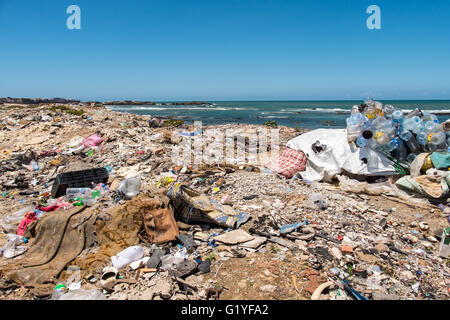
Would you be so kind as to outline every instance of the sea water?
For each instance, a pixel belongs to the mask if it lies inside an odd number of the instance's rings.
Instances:
[[[163,102],[156,102],[156,105],[108,106],[107,108],[115,111],[166,118],[170,117],[183,120],[187,123],[192,123],[196,121],[202,121],[204,125],[212,125],[229,123],[252,124],[262,124],[267,121],[275,120],[277,124],[308,129],[321,128],[346,128],[346,120],[350,115],[352,107],[364,101],[346,101],[206,101],[212,105],[162,105]],[[384,105],[389,104],[407,113],[417,108],[435,114],[440,123],[450,118],[450,100],[431,100],[427,101],[421,100],[381,101]]]

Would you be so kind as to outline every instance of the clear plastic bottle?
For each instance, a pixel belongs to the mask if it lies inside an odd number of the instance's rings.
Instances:
[[[423,130],[417,134],[417,141],[419,144],[420,145],[424,147],[428,144],[428,133]]]
[[[428,121],[431,121],[435,123],[439,123],[437,116],[426,111],[424,111],[423,114],[422,120],[424,123]]]
[[[93,190],[90,188],[69,188],[67,189],[66,190],[66,195],[68,198],[79,197],[83,198],[91,195]]]
[[[413,110],[404,116],[405,119],[407,119],[417,116],[420,118],[421,117],[423,117],[423,115],[422,111],[418,108],[414,109],[416,110]]]
[[[364,114],[369,120],[374,118],[378,115],[377,114],[375,106],[370,105],[364,110]]]
[[[368,121],[361,125],[361,134],[363,138],[367,140],[372,138],[373,136],[373,132],[375,131],[375,127],[373,126],[372,122]]]
[[[392,105],[388,104],[383,107],[383,111],[385,118],[390,119],[392,118],[392,115],[395,110],[395,107]]]
[[[394,157],[400,161],[405,162],[407,161],[408,151],[408,150],[405,144],[402,140],[398,139],[394,142],[397,144],[398,143],[397,147],[394,151]]]
[[[392,117],[392,122],[395,124],[401,124],[403,120],[403,112],[401,110],[397,110],[393,112]]]
[[[416,157],[416,154],[412,153],[410,153],[407,157],[407,162],[412,163]]]
[[[399,135],[400,139],[404,140],[402,141],[407,141],[411,139],[412,135],[412,133],[410,131],[406,130],[401,130],[403,131],[399,131]]]
[[[446,137],[444,132],[440,131],[431,136],[429,146],[430,151],[446,151],[448,147],[446,141]]]
[[[60,297],[65,294],[66,286],[62,283],[58,283],[55,287],[55,288],[52,295],[51,300],[59,300]]]
[[[408,140],[404,140],[405,145],[406,145],[410,152],[415,154],[420,153],[421,149],[421,148],[420,144],[419,144],[414,136],[415,135],[411,135],[409,139]]]
[[[363,147],[367,146],[369,140],[364,138],[365,137],[360,136],[356,141],[357,146],[362,148]]]
[[[397,138],[395,138],[391,140],[386,144],[386,149],[390,152],[394,151],[396,149],[400,146],[400,140]]]
[[[121,182],[117,190],[119,194],[120,194],[124,195],[127,199],[131,199],[139,193],[141,186],[141,181],[138,177],[134,177],[132,178],[128,178]]]
[[[417,134],[420,130],[422,126],[422,121],[418,116],[415,116],[408,118],[403,121],[402,125],[405,130],[408,130],[413,132]]]

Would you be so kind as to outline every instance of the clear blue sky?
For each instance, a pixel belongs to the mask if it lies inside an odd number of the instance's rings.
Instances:
[[[450,0],[271,0],[131,0],[125,1],[103,0],[27,0],[0,0],[0,96],[25,97],[71,97],[86,100],[128,99],[151,100],[309,100],[357,99],[369,97],[380,99],[450,99]],[[67,30],[66,25],[66,9],[71,3],[81,7],[81,30]],[[366,9],[372,3],[381,7],[381,30],[368,30]]]

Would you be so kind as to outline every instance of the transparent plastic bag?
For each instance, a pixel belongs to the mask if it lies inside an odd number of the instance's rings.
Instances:
[[[73,290],[66,293],[60,296],[57,300],[107,300],[106,296],[98,290],[94,289],[88,290],[83,289],[79,289],[77,290]]]

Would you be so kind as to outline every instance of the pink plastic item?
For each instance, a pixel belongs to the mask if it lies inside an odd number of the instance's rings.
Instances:
[[[85,139],[84,139],[82,143],[85,148],[90,147],[99,146],[103,141],[103,139],[99,136],[96,134],[94,134],[89,137]]]

